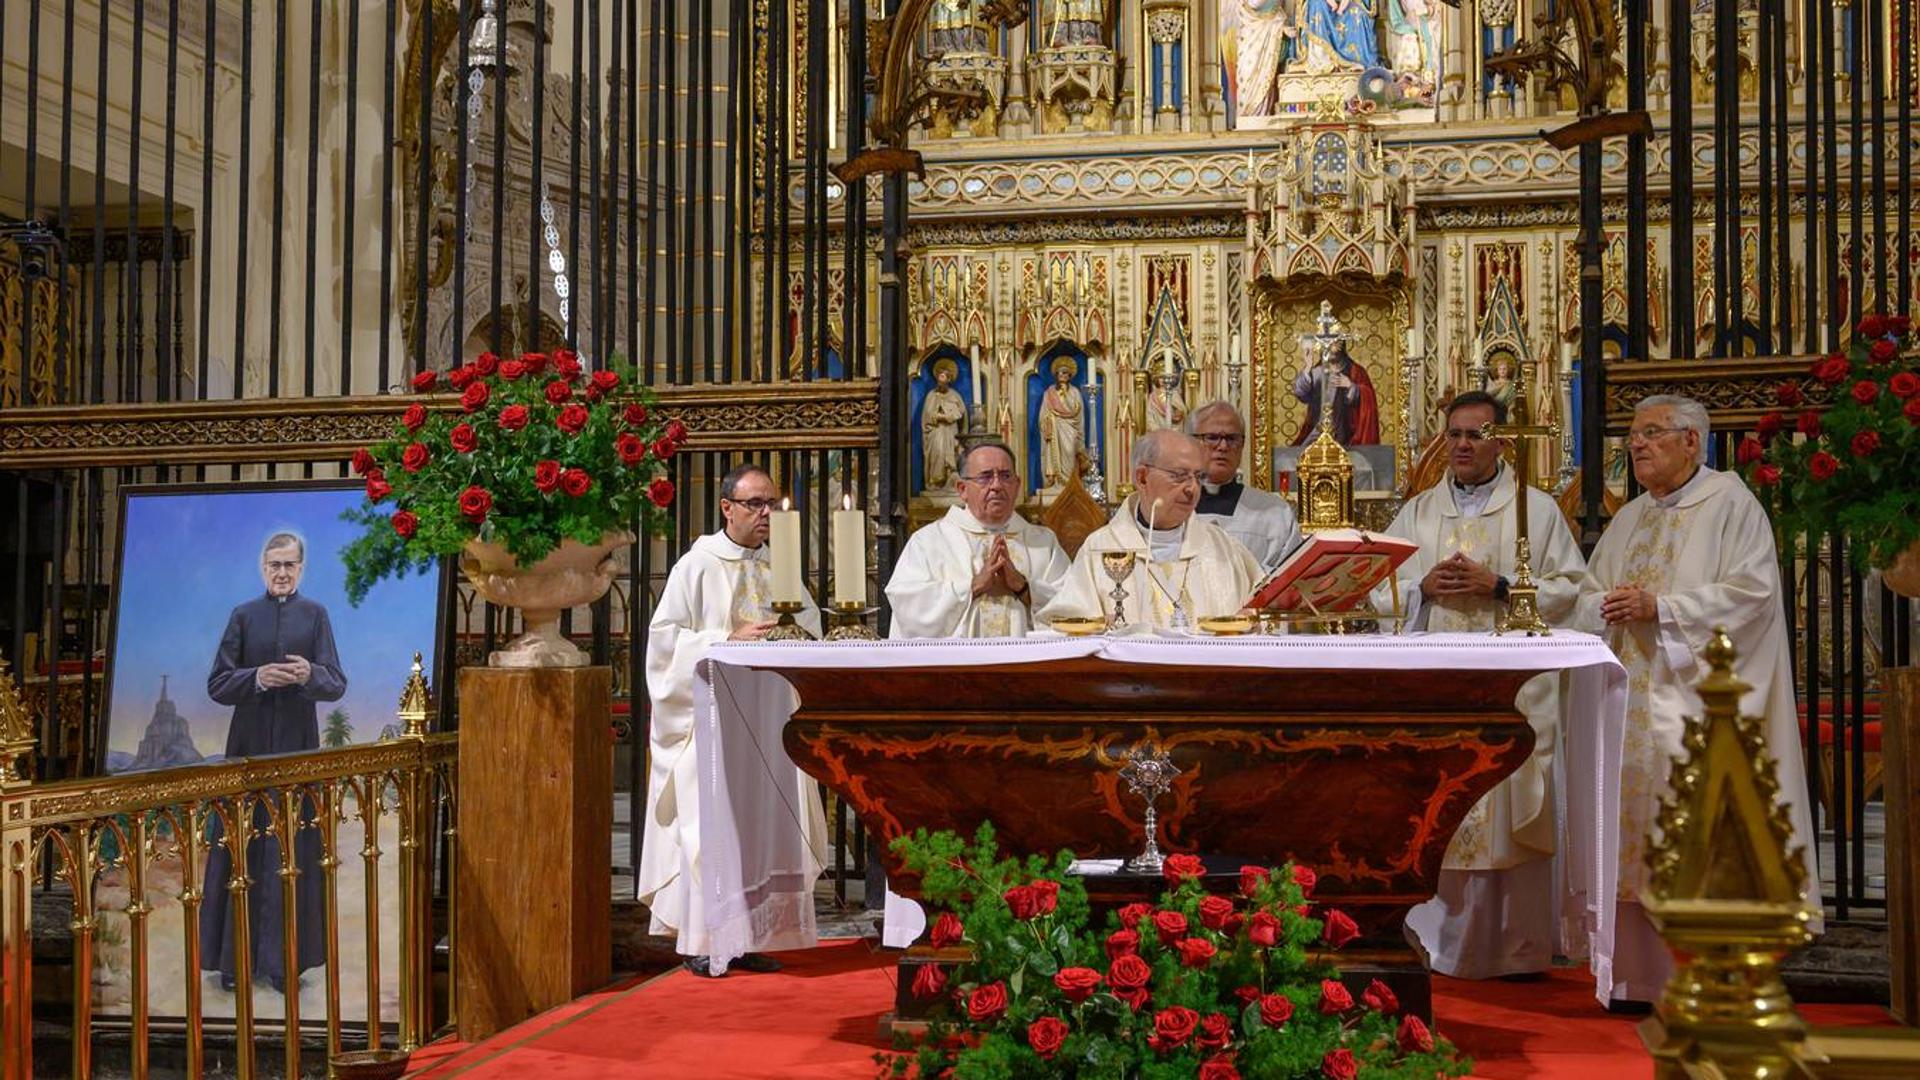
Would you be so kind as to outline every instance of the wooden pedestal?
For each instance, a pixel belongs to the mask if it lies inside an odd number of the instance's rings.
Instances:
[[[1885,756],[1884,798],[1886,829],[1887,905],[1891,943],[1890,1011],[1905,1025],[1920,1025],[1920,823],[1913,818],[1920,809],[1920,667],[1884,668],[1880,675],[1888,697],[1883,710],[1883,748]]]
[[[610,703],[611,672],[609,668],[509,669],[473,667],[459,672],[460,737],[457,841],[455,989],[459,1039],[473,1042],[604,985],[611,979],[611,847],[612,823]]]

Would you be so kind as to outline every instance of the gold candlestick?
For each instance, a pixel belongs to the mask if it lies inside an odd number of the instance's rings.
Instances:
[[[878,608],[856,602],[844,601],[834,603],[827,613],[829,629],[825,636],[825,641],[878,641],[877,633],[867,624],[868,617],[877,614]]]
[[[765,636],[764,641],[815,641],[814,635],[796,622],[795,616],[805,609],[805,604],[797,601],[774,601],[771,606],[777,617],[777,623]]]

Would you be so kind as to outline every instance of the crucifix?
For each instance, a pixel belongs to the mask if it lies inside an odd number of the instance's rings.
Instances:
[[[1523,632],[1529,636],[1548,636],[1551,630],[1540,617],[1537,608],[1537,587],[1532,576],[1527,508],[1531,481],[1530,441],[1537,439],[1558,439],[1560,434],[1559,424],[1531,425],[1523,365],[1515,364],[1514,397],[1507,424],[1488,423],[1481,427],[1482,438],[1504,438],[1513,442],[1515,449],[1515,481],[1516,545],[1514,578],[1509,586],[1506,612],[1496,615],[1494,633]]]

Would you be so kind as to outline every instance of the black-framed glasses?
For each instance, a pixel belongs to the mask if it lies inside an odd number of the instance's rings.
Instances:
[[[1232,433],[1197,433],[1194,437],[1209,446],[1228,447],[1244,444],[1245,438],[1243,434]]]
[[[971,475],[962,475],[960,479],[986,486],[1010,485],[1016,480],[1016,474],[1010,470],[983,470]]]
[[[736,506],[743,507],[755,514],[768,512],[780,505],[781,500],[774,498],[753,498],[749,499],[733,499],[725,500]]]

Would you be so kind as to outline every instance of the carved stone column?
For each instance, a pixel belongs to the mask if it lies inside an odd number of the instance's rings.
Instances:
[[[1173,48],[1186,37],[1187,11],[1185,0],[1150,0],[1143,7],[1147,30],[1155,54],[1153,67],[1158,69],[1155,79],[1157,103],[1153,115],[1153,130],[1159,132],[1173,132],[1181,129],[1182,110],[1173,104],[1177,81],[1173,69]]]

